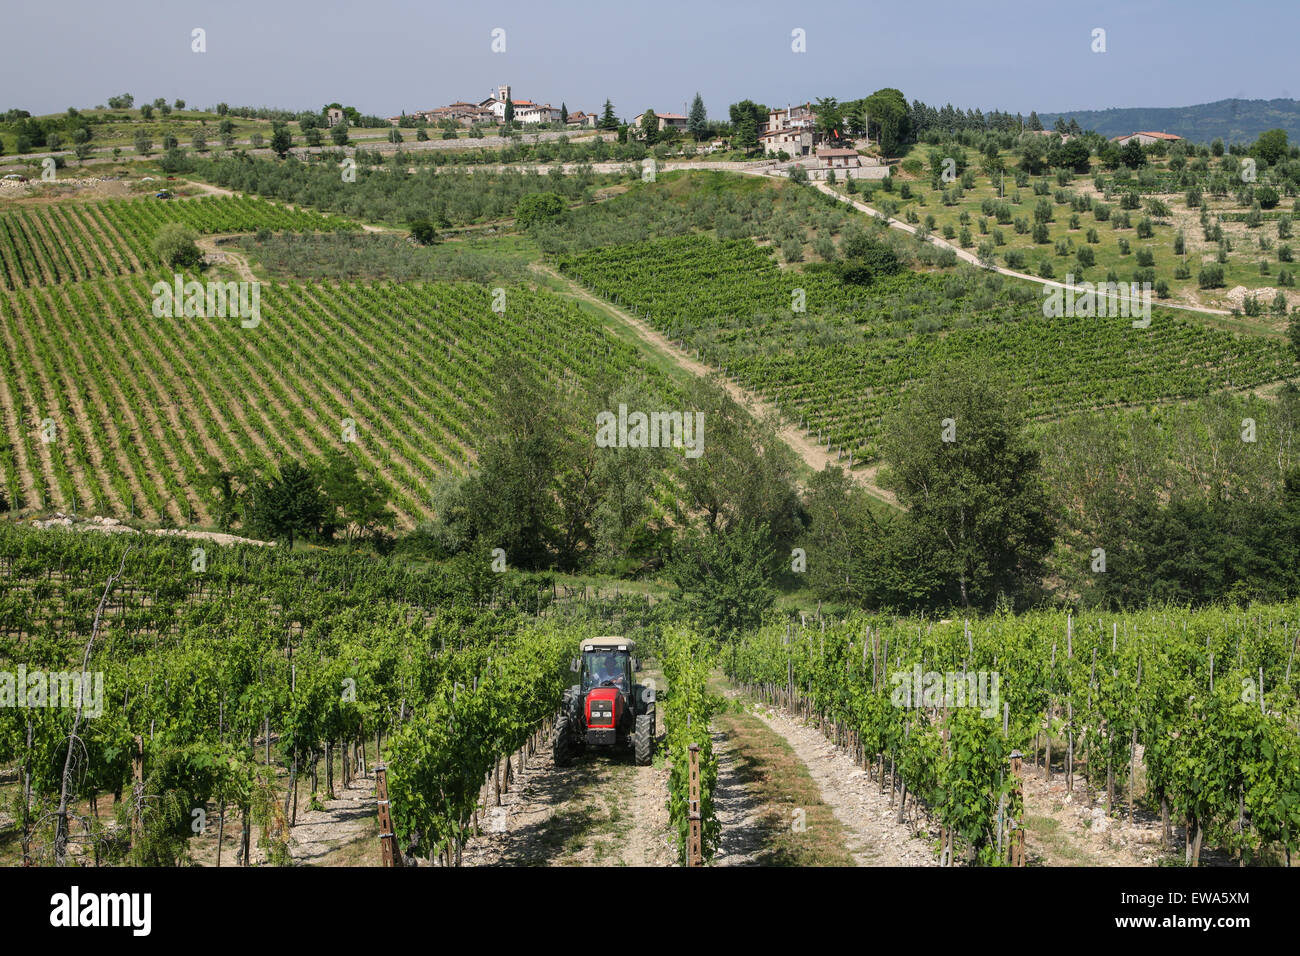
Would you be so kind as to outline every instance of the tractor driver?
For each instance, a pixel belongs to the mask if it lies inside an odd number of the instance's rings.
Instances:
[[[624,681],[624,676],[617,653],[588,653],[588,669],[590,676],[591,686],[601,686],[607,684],[622,688]]]

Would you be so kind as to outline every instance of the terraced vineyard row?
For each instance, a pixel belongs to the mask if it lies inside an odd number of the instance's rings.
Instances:
[[[889,277],[860,292],[823,273],[781,272],[766,254],[746,240],[722,242],[696,236],[623,246],[560,259],[560,268],[598,293],[645,317],[661,330],[698,350],[703,359],[751,390],[777,402],[784,413],[827,444],[860,461],[874,458],[881,419],[910,383],[944,360],[977,359],[998,368],[1027,394],[1030,415],[1045,416],[1104,406],[1200,397],[1219,390],[1251,388],[1293,375],[1296,368],[1281,340],[1233,335],[1154,309],[1150,328],[1134,329],[1129,318],[1043,318],[1041,296],[1018,287],[950,289],[959,278],[909,274]],[[803,288],[806,313],[792,312],[793,290]]]
[[[636,378],[639,364],[635,349],[614,339],[595,320],[561,297],[520,287],[507,290],[505,315],[492,311],[492,291],[473,285],[299,284],[262,288],[260,324],[248,330],[233,318],[153,318],[149,287],[160,274],[139,279],[95,280],[54,289],[24,290],[0,297],[4,357],[0,361],[0,408],[7,442],[0,445],[0,482],[11,508],[55,508],[186,522],[211,519],[201,489],[201,469],[208,454],[231,466],[265,457],[316,455],[340,447],[388,482],[402,527],[428,514],[430,485],[437,475],[466,466],[497,387],[489,371],[500,359],[525,368],[562,391],[609,374]],[[355,441],[343,441],[348,418],[355,424]]]
[[[0,281],[7,290],[143,272],[156,260],[149,246],[159,229],[167,223],[180,222],[201,233],[246,232],[261,229],[303,231],[330,231],[355,227],[346,220],[306,210],[295,210],[255,197],[207,197],[199,199],[167,202],[151,199],[54,204],[15,210],[0,215]]]

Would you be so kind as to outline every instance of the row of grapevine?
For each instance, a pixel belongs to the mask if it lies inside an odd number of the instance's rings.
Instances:
[[[720,825],[715,812],[713,794],[717,779],[717,760],[713,750],[710,724],[722,701],[707,686],[714,661],[714,649],[694,631],[681,627],[668,627],[663,634],[663,670],[669,691],[661,703],[666,736],[667,757],[671,763],[669,786],[670,820],[677,833],[679,861],[687,863],[690,828],[689,772],[691,747],[698,747],[701,842],[702,857],[706,861],[712,858],[718,846]]]
[[[554,715],[572,646],[592,624],[543,621],[516,612],[464,606],[465,595],[449,580],[343,557],[302,558],[268,549],[210,547],[203,572],[195,572],[189,541],[135,541],[54,531],[40,533],[0,526],[4,631],[0,638],[0,669],[7,674],[80,673],[91,633],[87,671],[102,681],[102,695],[88,698],[82,713],[43,694],[0,706],[0,765],[16,770],[25,794],[15,815],[25,857],[40,863],[75,857],[80,862],[171,865],[185,860],[196,819],[239,818],[244,861],[257,827],[272,863],[287,861],[286,833],[296,814],[297,781],[310,775],[313,791],[332,792],[336,766],[346,781],[358,763],[387,758],[402,845],[429,856],[455,850],[464,840],[494,762],[516,752]],[[67,738],[76,726],[75,774],[64,781]],[[100,796],[117,795],[115,819],[100,814]],[[120,572],[107,594],[98,630],[92,629],[107,579]],[[56,808],[69,787],[73,812],[62,823]]]
[[[825,272],[782,272],[765,252],[747,240],[723,241],[695,235],[614,247],[560,258],[559,268],[599,294],[643,317],[733,380],[775,402],[786,417],[825,444],[861,461],[876,457],[881,419],[911,383],[945,361],[975,359],[998,368],[1026,394],[1030,416],[1050,416],[1100,407],[1200,397],[1219,390],[1254,388],[1292,375],[1295,364],[1281,340],[1236,335],[1154,309],[1150,327],[1134,329],[1130,317],[1043,317],[1043,295],[993,279],[986,287],[951,276],[904,274],[883,278],[866,290],[844,285]]]
[[[115,200],[57,204],[17,209],[0,215],[0,285],[6,290],[144,272],[156,260],[149,244],[164,224],[180,222],[200,233],[235,233],[266,229],[277,231],[331,231],[357,228],[347,220],[302,209],[295,209],[253,197],[211,197],[166,202],[153,199]]]
[[[505,315],[494,312],[492,292],[473,285],[368,283],[283,285],[262,288],[259,326],[247,330],[232,318],[153,318],[149,287],[160,271],[135,279],[96,280],[54,289],[22,290],[0,298],[0,313],[17,321],[5,323],[7,358],[0,366],[0,397],[9,444],[0,443],[0,473],[10,508],[57,508],[186,522],[210,520],[208,502],[201,493],[203,465],[209,453],[227,465],[284,455],[311,456],[340,447],[388,482],[403,526],[429,513],[432,479],[466,467],[499,388],[492,373],[506,364],[527,369],[561,393],[606,379],[643,380],[661,394],[672,390],[666,378],[641,368],[636,349],[609,334],[595,318],[559,296],[522,287],[507,288]],[[356,423],[355,442],[345,439],[344,421]],[[39,428],[49,419],[55,424],[52,441]]]
[[[730,677],[767,701],[798,709],[816,719],[866,767],[929,813],[942,830],[946,863],[959,857],[992,865],[1005,860],[1009,825],[1017,811],[1008,760],[1013,749],[1062,762],[1071,790],[1081,782],[1088,796],[1105,792],[1108,811],[1120,812],[1126,793],[1130,816],[1136,800],[1161,813],[1170,840],[1173,821],[1184,825],[1187,861],[1196,864],[1205,845],[1258,858],[1271,851],[1294,852],[1300,844],[1300,679],[1293,670],[1300,607],[1291,605],[1234,610],[1152,612],[1084,621],[1053,612],[934,623],[856,617],[818,630],[771,626],[728,647],[723,664]]]

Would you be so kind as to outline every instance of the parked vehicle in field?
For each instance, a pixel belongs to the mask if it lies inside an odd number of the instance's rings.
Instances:
[[[653,687],[634,683],[633,674],[640,670],[640,662],[634,657],[635,642],[622,637],[606,636],[582,640],[577,666],[581,681],[565,691],[561,713],[553,738],[553,755],[556,766],[565,766],[587,746],[620,750],[630,748],[637,764],[648,765],[652,760],[655,735],[655,697]]]

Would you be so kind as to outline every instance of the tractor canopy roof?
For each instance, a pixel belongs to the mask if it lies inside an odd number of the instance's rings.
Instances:
[[[585,652],[591,650],[624,650],[630,653],[635,653],[635,640],[617,636],[603,636],[584,639],[581,644],[581,650]]]

